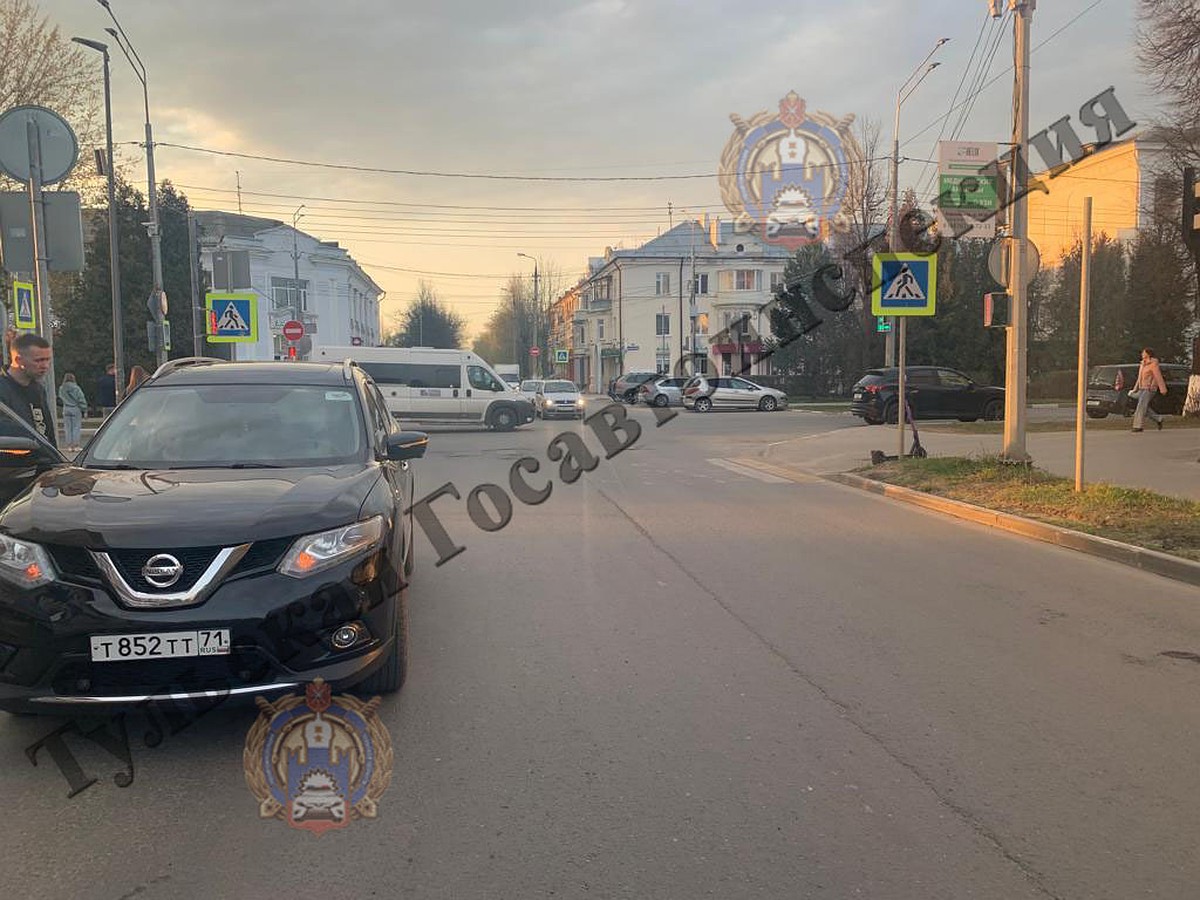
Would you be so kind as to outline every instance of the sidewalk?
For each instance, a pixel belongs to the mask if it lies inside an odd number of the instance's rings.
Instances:
[[[1085,438],[1085,482],[1107,482],[1200,501],[1200,429],[1171,427],[1172,416],[1163,430],[1135,434],[1125,431],[1089,431]],[[846,471],[870,464],[870,451],[879,449],[892,456],[898,451],[896,427],[859,425],[764,446],[763,459],[824,474]],[[1003,446],[1002,435],[949,434],[930,431],[937,425],[918,423],[921,441],[930,456],[965,456],[998,455]],[[1074,478],[1074,431],[1029,433],[1025,443],[1035,465],[1059,476]],[[905,452],[911,445],[911,430],[905,430]],[[830,418],[831,425],[842,418]]]

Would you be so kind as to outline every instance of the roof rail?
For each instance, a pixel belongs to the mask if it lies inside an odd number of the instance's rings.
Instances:
[[[201,357],[188,357],[170,360],[158,368],[151,377],[156,378],[170,373],[178,369],[193,366],[210,365],[227,362],[227,360],[217,358]]]

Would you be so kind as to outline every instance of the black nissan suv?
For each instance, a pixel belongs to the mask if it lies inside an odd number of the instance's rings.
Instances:
[[[411,573],[413,476],[408,461],[424,455],[426,435],[400,430],[371,379],[353,364],[235,363],[195,359],[167,364],[119,406],[76,460],[70,462],[0,404],[0,709],[62,713],[79,707],[127,706],[164,699],[263,695],[323,677],[336,690],[354,686],[372,693],[395,691],[405,678],[407,654],[406,576]]]

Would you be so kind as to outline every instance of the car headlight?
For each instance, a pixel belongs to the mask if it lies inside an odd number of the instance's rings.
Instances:
[[[585,401],[583,397],[579,397],[576,401],[576,405],[581,407],[585,405]]]
[[[354,524],[302,537],[297,539],[279,566],[278,571],[282,574],[297,578],[303,578],[324,570],[354,556],[378,546],[382,539],[384,527],[383,516],[377,516]]]
[[[23,588],[34,588],[54,581],[57,576],[54,566],[47,552],[42,546],[7,536],[0,536],[0,577]]]
[[[544,398],[543,401],[544,405],[552,406],[555,405],[555,400],[548,398]]]

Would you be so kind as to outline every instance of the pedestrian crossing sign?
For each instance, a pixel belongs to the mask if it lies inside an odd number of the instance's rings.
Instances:
[[[935,314],[936,302],[937,256],[912,253],[876,253],[873,258],[873,269],[872,314],[879,316],[931,316]]]
[[[13,282],[13,304],[14,314],[13,327],[19,330],[37,330],[37,308],[34,296],[34,287],[32,283]]]
[[[207,331],[207,342],[212,343],[257,342],[258,338],[257,311],[257,295],[253,293],[230,293],[208,292],[205,299],[208,326]]]

